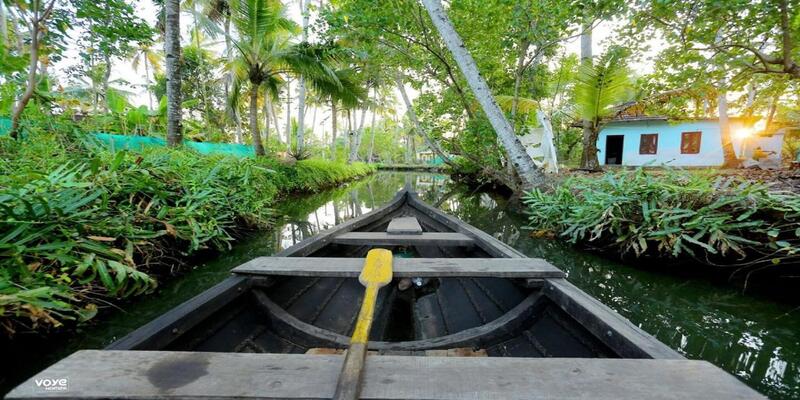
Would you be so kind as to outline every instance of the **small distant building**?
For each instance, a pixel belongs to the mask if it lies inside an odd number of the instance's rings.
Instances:
[[[677,166],[700,167],[721,166],[724,162],[719,122],[717,118],[670,120],[664,117],[637,117],[622,117],[607,123],[600,132],[597,145],[599,150],[598,157],[600,165],[644,166]],[[756,149],[759,145],[753,126],[758,118],[747,118],[729,117],[732,144],[737,155],[741,159],[747,153],[746,148]],[[780,146],[781,141],[772,140],[770,147]]]

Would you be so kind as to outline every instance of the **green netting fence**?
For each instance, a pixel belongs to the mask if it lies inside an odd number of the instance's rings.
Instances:
[[[130,150],[135,151],[142,150],[147,147],[163,146],[167,145],[165,139],[159,137],[143,136],[122,135],[102,132],[95,132],[90,134],[113,150]],[[252,146],[241,144],[183,141],[185,146],[202,154],[219,154],[230,155],[241,158],[250,157],[254,157],[255,154]],[[10,129],[11,125],[10,119],[4,118],[0,118],[0,136],[6,135]]]

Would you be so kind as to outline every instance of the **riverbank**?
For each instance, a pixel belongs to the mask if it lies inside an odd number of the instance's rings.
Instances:
[[[560,238],[581,246],[635,260],[674,266],[676,270],[689,264],[706,266],[708,271],[723,275],[728,279],[736,280],[746,288],[753,278],[788,279],[793,286],[800,261],[800,199],[794,194],[739,175],[721,174],[715,171],[649,170],[640,169],[633,171],[624,170],[590,175],[574,175],[555,182],[552,190],[535,190],[524,197],[529,217],[529,226],[535,236]]]
[[[445,165],[414,164],[395,164],[391,165],[383,164],[379,164],[378,167],[379,170],[392,171],[399,171],[422,172],[441,173],[446,171],[449,168]]]
[[[101,310],[123,300],[152,292],[160,283],[187,270],[187,259],[200,252],[218,252],[230,249],[234,241],[249,230],[268,228],[272,222],[271,206],[281,197],[294,192],[311,192],[370,174],[376,169],[366,164],[347,164],[313,159],[286,166],[273,158],[243,159],[221,155],[203,155],[184,149],[151,148],[138,152],[113,152],[84,134],[33,130],[23,142],[0,137],[0,276],[0,325],[5,336],[27,331],[46,332],[91,319]]]

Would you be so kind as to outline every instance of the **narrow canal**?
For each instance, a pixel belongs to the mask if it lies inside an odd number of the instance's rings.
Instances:
[[[504,241],[531,257],[542,257],[567,272],[570,281],[689,358],[707,360],[737,376],[751,386],[774,399],[800,399],[800,308],[746,295],[731,287],[634,268],[606,258],[578,251],[558,241],[531,238],[524,229],[525,217],[507,210],[501,198],[485,193],[474,193],[450,181],[446,176],[420,173],[397,173],[383,172],[344,187],[309,196],[287,199],[275,210],[279,222],[274,230],[256,235],[236,246],[233,250],[197,267],[194,271],[161,287],[158,292],[132,304],[67,339],[37,345],[37,349],[20,349],[19,360],[15,360],[11,379],[3,384],[0,393],[8,389],[7,384],[21,379],[80,348],[101,348],[136,328],[225,278],[230,269],[254,257],[272,254],[320,231],[367,212],[389,200],[405,183],[411,183],[424,200]]]

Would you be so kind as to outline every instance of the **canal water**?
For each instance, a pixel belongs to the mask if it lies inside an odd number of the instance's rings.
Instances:
[[[197,266],[192,272],[165,284],[155,293],[133,303],[66,338],[37,344],[35,349],[20,349],[14,360],[5,359],[7,380],[0,384],[0,391],[78,349],[101,348],[227,277],[230,269],[257,256],[271,255],[325,229],[381,206],[406,184],[411,184],[425,201],[481,229],[531,257],[543,257],[566,272],[570,281],[689,358],[707,360],[724,369],[756,389],[774,399],[800,399],[800,308],[742,294],[739,290],[728,286],[632,267],[604,257],[579,251],[557,240],[531,238],[523,227],[526,223],[525,216],[508,210],[502,198],[486,193],[472,192],[441,174],[382,172],[358,182],[309,196],[290,198],[280,204],[275,211],[278,222],[275,229],[257,234],[241,242],[231,251]]]

